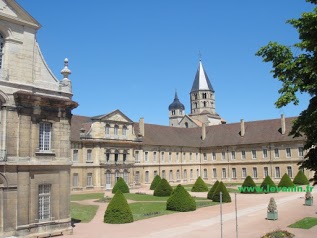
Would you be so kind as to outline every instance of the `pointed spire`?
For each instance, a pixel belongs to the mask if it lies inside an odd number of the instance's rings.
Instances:
[[[192,92],[202,90],[209,90],[213,92],[214,92],[213,88],[207,75],[204,69],[200,58],[199,65],[198,70],[197,70],[193,84],[191,91]]]
[[[61,73],[64,77],[64,79],[68,79],[68,77],[71,73],[71,71],[68,67],[68,60],[69,59],[65,58],[64,63],[64,67],[61,71]]]

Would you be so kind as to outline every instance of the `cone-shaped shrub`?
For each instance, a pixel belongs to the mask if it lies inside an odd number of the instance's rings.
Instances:
[[[115,194],[113,198],[111,200],[105,212],[104,217],[104,223],[117,224],[129,223],[133,222],[133,216],[130,208],[128,204],[126,199],[123,194],[119,189]]]
[[[194,199],[191,196],[185,189],[182,185],[178,185],[175,190],[174,190],[172,195],[167,201],[166,209],[169,210],[177,211],[182,212],[192,211],[196,210],[196,203]]]
[[[208,193],[207,196],[208,199],[212,200],[213,195],[216,189],[219,184],[219,183],[218,179],[211,188]]]
[[[161,181],[161,177],[158,175],[156,175],[153,180],[150,187],[150,190],[155,190],[155,189],[160,182]]]
[[[127,184],[125,183],[124,179],[120,177],[116,183],[112,190],[113,195],[114,194],[118,191],[116,190],[119,190],[123,193],[129,193],[129,188]]]
[[[222,183],[224,182],[220,182],[215,191],[213,196],[212,200],[216,202],[220,202],[220,192],[222,192],[222,201],[223,203],[227,203],[231,202],[231,198],[230,195],[227,190],[224,184]]]
[[[306,176],[303,172],[302,170],[299,170],[293,181],[294,184],[299,185],[305,185],[309,184],[308,178]]]
[[[200,176],[199,176],[196,181],[191,190],[193,192],[204,192],[208,191],[208,187],[204,181],[202,180]]]
[[[242,187],[241,192],[242,193],[256,193],[256,185],[252,178],[249,176],[247,176],[244,181],[241,187]]]
[[[278,185],[278,187],[293,187],[295,186],[294,183],[293,183],[288,175],[288,174],[285,173],[281,179],[281,180]]]
[[[160,183],[157,185],[154,191],[154,194],[152,195],[162,197],[166,196],[170,196],[173,190],[173,189],[170,185],[166,179],[161,179]]]
[[[263,188],[263,192],[267,193],[278,192],[276,188],[276,186],[274,182],[273,181],[270,176],[266,176],[262,183],[261,183],[260,187]],[[275,188],[270,190],[270,188],[273,188],[273,187]]]

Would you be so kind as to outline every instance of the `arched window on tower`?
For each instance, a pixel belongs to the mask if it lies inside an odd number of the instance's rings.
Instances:
[[[175,110],[172,110],[172,115],[175,115]]]
[[[195,102],[195,108],[197,108],[197,102]]]
[[[197,93],[194,94],[195,100],[197,100]]]
[[[2,69],[3,55],[4,42],[5,42],[3,37],[0,33],[0,71]]]
[[[206,107],[206,101],[203,102],[204,107]]]
[[[207,93],[203,93],[202,95],[203,99],[206,99],[207,97]]]

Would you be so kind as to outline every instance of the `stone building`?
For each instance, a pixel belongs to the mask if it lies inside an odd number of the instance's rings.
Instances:
[[[261,182],[268,174],[277,182],[286,172],[292,179],[298,171],[297,163],[303,160],[304,153],[303,148],[304,138],[294,138],[288,135],[294,118],[284,118],[259,121],[243,122],[226,124],[215,111],[215,104],[214,91],[200,61],[190,95],[191,113],[186,115],[184,106],[180,101],[176,92],[173,102],[169,106],[169,126],[154,125],[145,123],[142,117],[139,122],[133,122],[119,110],[114,111],[108,114],[94,117],[73,116],[71,133],[73,166],[72,167],[72,190],[99,189],[109,189],[113,187],[117,179],[121,176],[131,187],[139,185],[149,184],[157,174],[173,183],[193,183],[199,175],[207,182],[212,183],[218,179],[227,182],[242,182],[247,175],[251,175],[256,182]]]
[[[62,71],[63,79],[59,80],[52,74],[43,57],[36,39],[36,34],[41,25],[13,0],[0,0],[0,102],[1,106],[0,115],[0,237],[17,236],[27,237],[48,236],[72,232],[70,213],[70,170],[71,166],[70,153],[70,136],[71,110],[77,107],[77,103],[72,101],[71,81],[67,78],[70,73],[67,59]]]

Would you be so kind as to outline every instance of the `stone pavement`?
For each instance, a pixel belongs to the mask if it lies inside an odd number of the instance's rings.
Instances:
[[[190,238],[197,237],[202,238],[217,237],[221,237],[220,212],[220,206],[216,206],[201,208],[193,212],[185,213],[178,213],[157,217],[120,225],[104,224],[103,219],[104,212],[107,204],[97,203],[99,208],[95,217],[90,223],[79,223],[75,224],[73,235],[68,237],[78,238],[95,237],[101,238],[104,237],[122,237],[129,238],[135,237],[146,238],[151,237],[156,238],[160,237]],[[277,229],[285,229],[296,235],[296,238],[313,238],[317,237],[317,226],[308,230],[289,228],[287,226],[305,217],[317,217],[317,210],[316,205],[312,206],[304,206],[304,193],[289,192],[282,192],[275,194],[237,194],[238,220],[238,238],[255,238],[259,237],[267,232]],[[227,204],[223,204],[223,238],[236,238],[235,196],[231,193],[232,203]],[[274,197],[277,204],[279,215],[279,219],[275,221],[266,220],[266,211],[270,197]],[[149,189],[138,189],[140,190],[131,191],[132,193],[137,191],[150,193]],[[192,193],[192,195],[206,197],[206,193]],[[314,189],[313,195],[317,196],[317,189]],[[96,205],[93,201],[86,201],[82,203],[92,203]]]

